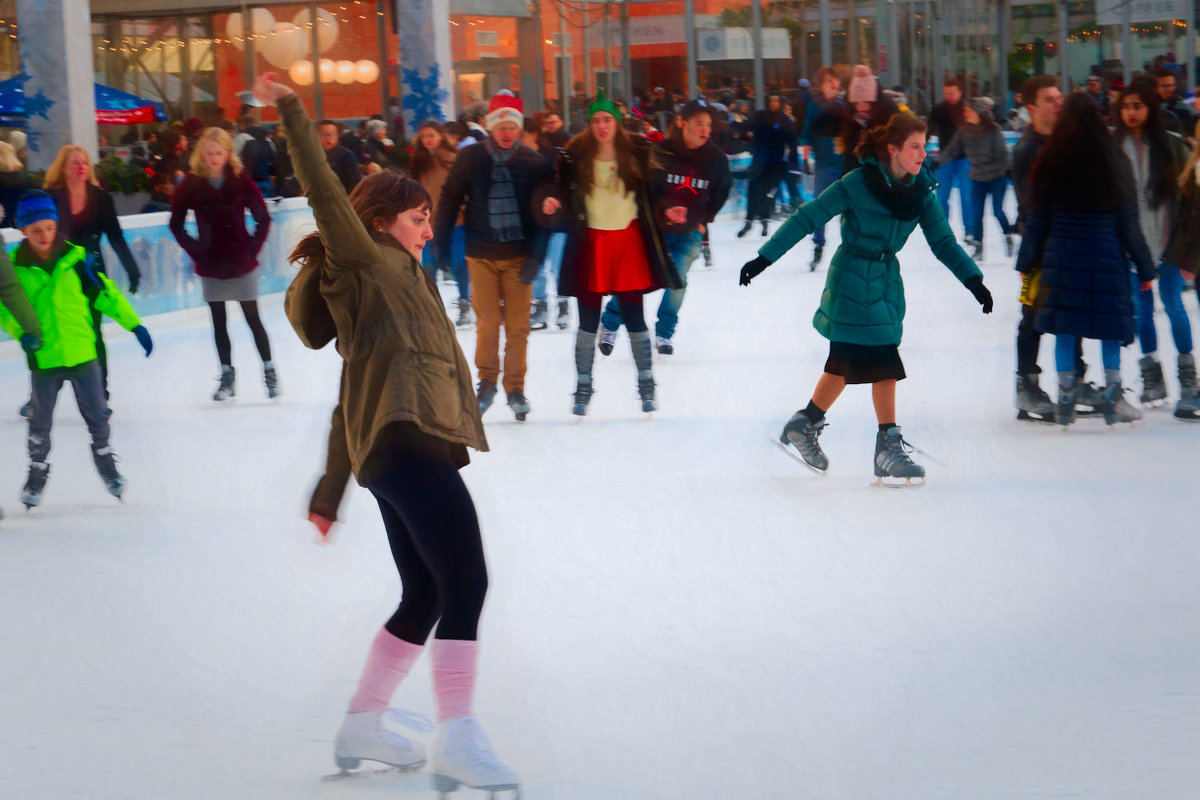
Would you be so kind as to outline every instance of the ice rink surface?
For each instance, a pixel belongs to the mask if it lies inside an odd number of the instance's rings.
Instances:
[[[531,334],[527,391],[534,410],[523,425],[499,402],[484,418],[491,447],[463,472],[479,511],[491,573],[475,707],[499,754],[522,775],[527,799],[594,800],[817,798],[831,800],[1195,799],[1200,779],[1200,531],[1195,508],[1200,426],[1173,420],[1169,408],[1148,411],[1143,425],[1112,430],[1093,418],[1069,430],[1015,421],[1012,403],[1018,281],[991,219],[984,277],[998,303],[991,317],[931,254],[918,230],[901,256],[908,301],[898,419],[930,476],[925,488],[893,491],[870,487],[875,424],[867,387],[851,387],[831,412],[822,443],[832,466],[822,478],[788,459],[771,443],[789,415],[808,401],[828,348],[811,326],[826,272],[809,273],[806,240],[745,289],[736,274],[763,239],[721,224],[713,232],[714,268],[694,267],[672,358],[656,357],[660,411],[641,415],[627,335],[596,366],[596,395],[586,419],[571,417],[574,329]],[[400,591],[377,508],[367,491],[352,486],[332,546],[318,547],[303,512],[320,467],[340,369],[335,351],[307,352],[289,330],[278,294],[262,301],[285,396],[266,401],[259,362],[239,312],[230,312],[239,397],[226,407],[211,403],[217,367],[206,311],[147,318],[157,349],[145,360],[132,336],[109,328],[114,446],[129,484],[124,504],[104,493],[70,391],[60,397],[44,505],[27,514],[16,499],[24,477],[26,369],[12,342],[0,347],[0,501],[0,798],[264,799],[434,797],[426,773],[329,784],[333,740],[373,634],[393,610]],[[429,664],[423,657],[393,705],[433,714]],[[1160,311],[1160,346],[1172,399],[1177,398],[1173,349]],[[1054,393],[1052,345],[1042,345],[1043,387]],[[1138,388],[1135,348],[1123,350],[1126,385]],[[1092,380],[1101,381],[1098,342],[1087,343]],[[459,335],[470,359],[474,333]],[[1196,296],[1185,299],[1196,325]]]

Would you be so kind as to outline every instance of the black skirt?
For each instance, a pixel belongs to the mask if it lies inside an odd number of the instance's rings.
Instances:
[[[824,372],[843,377],[847,384],[865,384],[888,380],[903,380],[906,376],[897,345],[887,345],[873,346],[831,341],[829,355],[824,368]]]

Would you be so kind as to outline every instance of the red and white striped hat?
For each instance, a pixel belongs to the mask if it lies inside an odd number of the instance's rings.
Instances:
[[[523,104],[521,100],[507,91],[501,91],[490,100],[485,122],[486,128],[490,131],[498,124],[502,122],[513,122],[520,128],[523,124]]]

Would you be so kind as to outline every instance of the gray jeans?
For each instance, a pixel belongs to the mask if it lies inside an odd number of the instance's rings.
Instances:
[[[92,438],[93,450],[108,446],[110,433],[109,417],[111,413],[105,399],[102,371],[98,359],[71,367],[40,370],[32,373],[32,392],[33,414],[29,424],[27,446],[31,463],[45,462],[51,448],[50,433],[59,392],[65,382],[70,382],[74,391],[78,407]]]

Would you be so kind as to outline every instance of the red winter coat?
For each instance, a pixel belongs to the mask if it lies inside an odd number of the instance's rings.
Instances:
[[[257,265],[257,255],[266,240],[270,225],[270,217],[261,194],[246,170],[235,176],[231,167],[226,166],[224,182],[220,189],[214,189],[207,179],[190,172],[175,190],[171,206],[170,229],[180,245],[194,261],[197,276],[221,279],[233,279],[251,272]],[[197,236],[193,237],[185,230],[184,223],[188,209],[196,213]],[[245,214],[248,209],[256,224],[252,235],[247,229]]]

